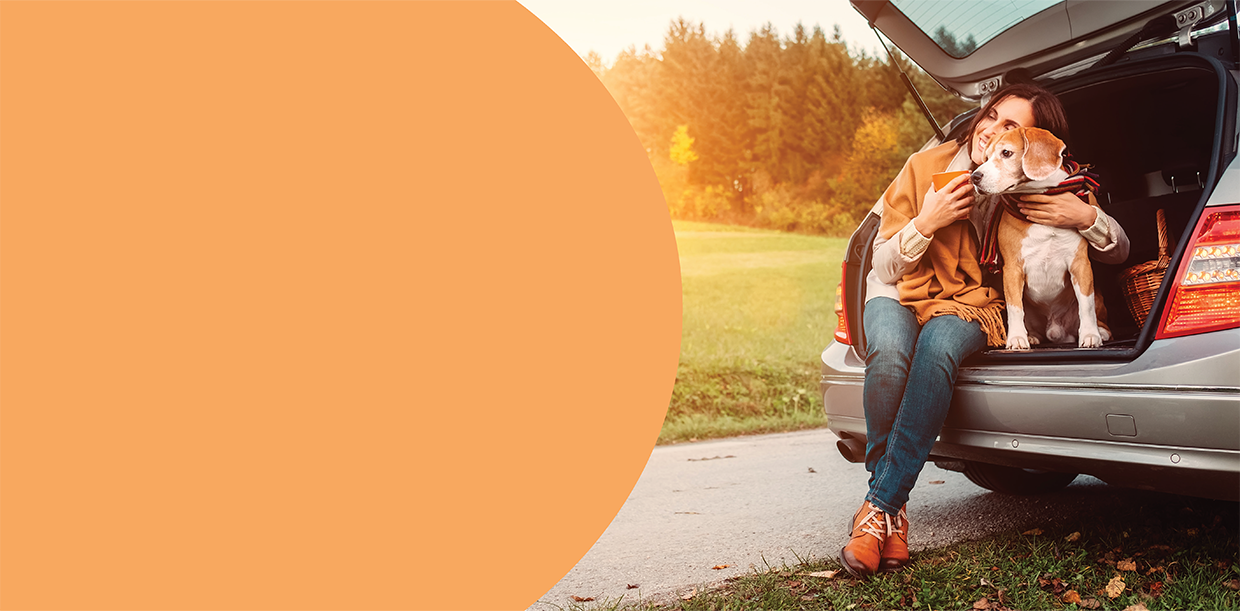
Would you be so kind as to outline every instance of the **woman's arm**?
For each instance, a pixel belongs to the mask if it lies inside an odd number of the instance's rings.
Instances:
[[[909,271],[914,268],[928,247],[930,239],[919,233],[913,223],[909,222],[889,240],[876,235],[873,245],[872,267],[879,280],[886,284],[894,285]]]
[[[958,177],[937,192],[931,187],[924,197],[919,214],[908,222],[888,240],[879,236],[875,239],[872,265],[880,281],[893,285],[908,272],[913,269],[926,251],[935,232],[956,221],[967,218],[974,202],[974,191],[966,175]]]

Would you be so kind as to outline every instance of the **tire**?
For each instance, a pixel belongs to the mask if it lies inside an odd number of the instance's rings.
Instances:
[[[1078,475],[1073,473],[1064,473],[1015,468],[970,461],[965,461],[964,475],[976,485],[995,492],[1014,495],[1035,495],[1053,492],[1068,486]]]

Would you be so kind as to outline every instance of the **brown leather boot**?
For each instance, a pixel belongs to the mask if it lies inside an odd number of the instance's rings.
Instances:
[[[908,539],[909,525],[905,506],[900,509],[898,514],[890,518],[890,525],[885,543],[882,547],[879,571],[884,572],[895,572],[900,570],[909,562]]]
[[[879,567],[882,550],[887,537],[889,518],[881,509],[866,501],[854,515],[850,540],[840,553],[841,562],[846,570],[854,576],[864,576],[874,574]]]

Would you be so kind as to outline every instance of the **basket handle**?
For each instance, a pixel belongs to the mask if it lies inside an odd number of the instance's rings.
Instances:
[[[1159,267],[1166,267],[1169,262],[1168,247],[1168,238],[1164,209],[1158,209],[1156,213],[1157,228],[1159,248]]]

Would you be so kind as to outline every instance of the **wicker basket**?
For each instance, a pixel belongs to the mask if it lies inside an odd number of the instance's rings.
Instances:
[[[1138,326],[1143,326],[1148,315],[1169,263],[1169,247],[1164,210],[1160,209],[1156,213],[1159,251],[1157,260],[1150,261],[1128,268],[1117,276],[1125,296],[1128,308]]]

